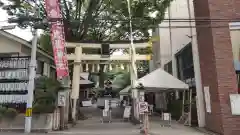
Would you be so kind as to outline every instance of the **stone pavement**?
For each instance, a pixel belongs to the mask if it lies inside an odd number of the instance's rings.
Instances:
[[[77,125],[65,131],[57,131],[48,133],[48,134],[53,135],[140,135],[139,126],[132,125],[132,124],[128,122],[124,122],[120,119],[116,117],[113,119],[112,123],[101,123],[100,119],[101,113],[101,111],[96,108],[82,108],[81,111],[89,118],[86,120],[82,121],[78,121]],[[158,117],[151,117],[150,128],[150,135],[207,135],[193,129],[173,122],[171,127],[161,127],[161,123]],[[24,135],[26,134],[16,133],[3,133],[1,134],[8,135]],[[30,135],[42,135],[39,133],[33,133]]]
[[[83,121],[81,121],[73,128],[67,131],[56,132],[52,132],[49,134],[58,135],[140,135],[139,128],[139,126],[135,126],[127,122],[122,122],[119,120],[115,120],[114,119],[112,123],[104,123],[102,124],[99,119],[100,118],[93,118]],[[159,121],[155,121],[150,123],[150,135],[205,135],[205,134],[188,127],[180,125],[176,123],[173,123],[171,127],[161,127]]]
[[[98,118],[91,118],[87,120],[81,121],[79,121],[77,125],[74,127],[68,130],[64,131],[56,131],[48,133],[48,134],[53,135],[140,135],[139,130],[139,126],[135,126],[127,122],[122,122],[119,120],[115,120],[111,123],[101,123],[98,116]],[[180,125],[176,123],[172,123],[172,127],[161,127],[159,121],[154,121],[150,123],[150,135],[207,135],[205,134],[188,127]],[[23,133],[2,133],[5,135],[26,135]],[[30,135],[41,135],[41,133],[33,133]]]

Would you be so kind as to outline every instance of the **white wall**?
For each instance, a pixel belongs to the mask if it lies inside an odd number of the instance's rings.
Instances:
[[[165,64],[171,60],[172,58],[171,52],[175,54],[177,52],[182,49],[185,45],[189,43],[191,39],[186,35],[190,35],[190,28],[175,28],[181,26],[187,27],[190,25],[189,22],[185,21],[186,22],[176,22],[176,20],[171,20],[172,19],[185,19],[185,20],[189,18],[187,3],[187,0],[174,0],[166,13],[166,15],[165,19],[170,18],[170,25],[169,26],[169,22],[166,21],[160,24],[160,43],[161,63],[162,68],[164,65]],[[191,0],[191,11],[192,15],[194,14],[193,9],[193,5]],[[170,26],[171,24],[172,28],[161,28],[162,27]],[[171,47],[170,37],[170,33],[171,32],[172,45]]]
[[[239,39],[240,35],[240,22],[233,22],[235,23],[231,23],[229,24],[230,28],[231,43],[232,43],[233,56],[234,60],[240,60],[239,58],[240,56],[239,57],[240,53],[240,37]]]
[[[12,41],[8,39],[7,38],[0,35],[0,53],[17,53],[21,51],[21,45],[19,44],[17,44],[17,42]]]

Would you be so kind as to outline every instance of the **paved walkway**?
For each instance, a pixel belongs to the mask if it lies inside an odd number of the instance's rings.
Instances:
[[[87,120],[82,121],[78,121],[77,125],[76,126],[65,131],[62,131],[52,132],[48,134],[55,135],[140,135],[139,128],[139,126],[135,126],[128,122],[122,122],[122,120],[116,117],[113,121],[112,123],[101,123],[100,119],[101,111],[100,111],[96,108],[89,108],[85,109],[81,109],[88,118]],[[201,133],[193,129],[173,122],[171,127],[161,127],[161,122],[160,122],[158,117],[153,117],[151,118],[150,127],[150,135],[206,135],[203,133]],[[25,134],[15,133],[4,133],[4,135],[23,135]],[[41,135],[38,133],[34,133],[30,135]]]
[[[118,116],[116,112],[122,112],[119,110],[115,110],[114,114],[115,118],[114,118],[112,123],[101,123],[100,119],[101,113],[101,111],[95,107],[92,108],[81,108],[81,110],[89,119],[83,121],[79,121],[77,125],[69,130],[68,131],[58,132],[53,132],[50,134],[57,135],[66,135],[70,134],[75,135],[140,135],[140,133],[139,126],[135,126],[128,122],[122,122],[122,120],[115,116]],[[161,127],[161,124],[158,117],[154,118],[150,118],[152,119],[150,125],[150,134],[155,135],[205,135],[191,128],[177,124],[178,123],[173,123],[171,127]]]
[[[139,130],[139,126],[135,126],[127,122],[122,122],[118,120],[116,120],[111,123],[104,123],[102,124],[99,119],[100,118],[93,118],[83,121],[79,121],[79,123],[73,128],[67,131],[56,132],[52,132],[49,134],[58,135],[69,135],[67,134],[76,135],[140,135]],[[173,123],[171,127],[161,127],[159,122],[155,121],[150,123],[150,135],[206,135],[203,133],[201,133],[191,128],[180,125],[176,123]]]

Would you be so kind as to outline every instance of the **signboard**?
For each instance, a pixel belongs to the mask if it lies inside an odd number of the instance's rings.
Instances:
[[[148,103],[146,102],[139,102],[139,113],[141,114],[145,114],[143,113],[148,112]]]
[[[126,106],[124,110],[123,118],[129,118],[130,116],[131,106]]]
[[[0,103],[5,103],[3,104],[10,103],[26,103],[27,99],[28,76],[28,70],[30,61],[30,57],[26,56],[22,56],[24,57],[1,57],[0,60],[0,69]]]
[[[54,55],[54,59],[56,67],[57,73],[58,78],[62,78],[68,76],[68,64],[65,48],[65,39],[63,31],[63,25],[59,22],[57,22],[52,24],[52,29],[51,38],[53,49]]]
[[[51,39],[54,55],[54,59],[56,67],[57,75],[58,79],[59,77],[60,79],[69,75],[68,68],[68,63],[66,54],[65,41],[64,28],[63,23],[61,19],[62,17],[59,4],[59,0],[45,0],[45,6],[48,18],[51,22]]]
[[[109,100],[105,100],[104,103],[104,109],[109,110],[110,108],[110,101]]]
[[[170,120],[171,120],[170,113],[163,113],[163,120],[167,121]]]
[[[240,115],[240,94],[230,94],[230,99],[231,109],[232,115]]]
[[[108,115],[108,111],[109,110],[103,109],[102,113],[103,111],[103,117],[107,117]]]
[[[62,92],[58,92],[58,106],[65,106],[66,105],[66,101],[67,97],[66,99],[67,93],[64,91],[60,91]]]
[[[0,68],[3,69],[28,69],[30,61],[30,58],[28,57],[3,57],[2,59],[1,57],[0,64]]]
[[[88,101],[82,101],[82,106],[84,107],[88,107],[92,106],[92,101],[90,100]]]
[[[5,103],[3,104],[8,103],[26,103],[27,101],[27,95],[26,94],[24,95],[0,95],[0,103]]]
[[[206,111],[209,113],[211,113],[211,102],[210,97],[209,86],[205,86],[204,89],[204,95],[206,107]]]
[[[28,69],[18,69],[16,70],[8,70],[4,71],[6,70],[0,71],[0,79],[20,79],[27,80],[28,78]]]
[[[11,82],[9,83],[0,83],[0,87],[1,91],[23,91],[27,90],[28,82]]]

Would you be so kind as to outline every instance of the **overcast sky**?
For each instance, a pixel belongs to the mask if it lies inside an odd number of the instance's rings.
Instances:
[[[30,29],[24,29],[16,28],[12,30],[8,30],[8,32],[9,32],[26,40],[29,41],[32,39],[32,35]],[[7,19],[8,19],[8,15],[7,14],[4,10],[0,9],[0,26],[12,25],[13,24],[8,24]]]

